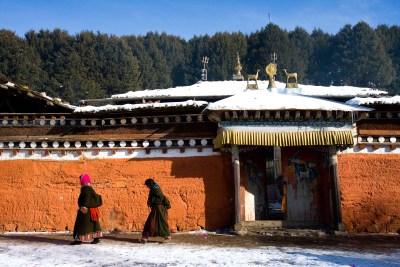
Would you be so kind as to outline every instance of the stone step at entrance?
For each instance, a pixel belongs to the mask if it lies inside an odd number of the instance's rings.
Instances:
[[[306,222],[289,222],[281,220],[261,220],[259,221],[247,221],[243,222],[239,225],[235,225],[235,232],[240,235],[253,235],[262,235],[285,236],[325,236],[331,234],[331,229],[326,228],[321,226],[314,223]]]

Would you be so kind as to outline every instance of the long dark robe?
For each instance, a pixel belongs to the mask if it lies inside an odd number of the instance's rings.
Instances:
[[[160,187],[156,183],[150,190],[147,203],[150,208],[151,206],[151,211],[146,221],[142,235],[144,238],[150,237],[154,237],[158,236],[162,237],[166,237],[170,236],[170,233],[168,223],[168,213],[167,209],[163,204],[164,196]]]
[[[80,211],[80,207],[92,208],[97,207],[102,204],[94,197],[96,193],[92,187],[86,185],[81,187],[80,197],[79,195],[78,202],[79,210],[78,210],[74,227],[73,236],[75,240],[86,241],[90,241],[95,238],[99,238],[103,236],[100,225],[98,220],[94,221],[92,220],[90,210],[85,214]]]

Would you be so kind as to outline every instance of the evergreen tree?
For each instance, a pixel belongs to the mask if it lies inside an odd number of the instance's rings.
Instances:
[[[391,26],[390,28],[386,25],[379,25],[376,30],[376,32],[382,42],[386,52],[391,59],[396,73],[396,77],[393,81],[388,87],[389,92],[396,94],[400,94],[400,26]]]
[[[313,44],[313,49],[310,54],[308,67],[306,76],[308,77],[310,84],[325,86],[330,86],[332,83],[332,53],[331,42],[332,36],[324,32],[320,29],[314,29],[311,35],[312,40]]]
[[[289,32],[289,37],[291,49],[291,55],[290,64],[293,69],[298,75],[298,83],[309,83],[309,79],[306,74],[308,69],[310,56],[313,51],[313,44],[312,40],[310,36],[305,29],[296,26],[295,31]]]
[[[26,42],[15,34],[15,33],[8,30],[0,30],[0,75],[7,77],[10,81],[28,86],[32,88],[36,88],[39,87],[42,81],[44,74],[41,70],[40,65],[40,57]]]
[[[149,72],[144,74],[147,75],[143,77],[145,88],[151,89],[162,88],[167,88],[172,87],[171,72],[172,72],[165,54],[159,47],[159,34],[150,32],[144,37],[140,39],[146,49],[149,56],[151,60],[151,68]]]
[[[394,80],[395,72],[391,60],[387,54],[382,43],[374,31],[364,22],[360,22],[352,28],[349,24],[339,32],[335,39],[334,53],[335,71],[334,84],[384,88]]]
[[[203,36],[195,36],[189,41],[189,45],[191,53],[190,63],[189,64],[188,77],[188,81],[193,84],[201,80],[201,70],[203,69],[203,65],[202,61],[203,57],[209,57],[209,63],[212,63],[212,58],[210,57],[211,51],[211,38],[208,34]]]
[[[159,48],[165,56],[168,65],[170,70],[169,76],[170,76],[172,82],[171,87],[186,85],[189,85],[186,74],[189,60],[189,53],[188,46],[185,40],[179,37],[168,35],[164,32],[160,35]]]
[[[212,60],[209,65],[208,80],[231,80],[232,75],[235,73],[236,57],[237,54],[246,56],[247,44],[247,39],[242,33],[232,34],[225,32],[223,33],[217,33],[210,39],[209,48],[210,49],[209,56]]]
[[[294,69],[291,59],[291,45],[290,45],[288,32],[281,29],[275,24],[270,23],[264,28],[259,31],[249,35],[248,48],[248,59],[247,66],[248,64],[247,73],[254,73],[258,69],[262,70],[259,77],[266,78],[265,68],[271,61],[271,54],[276,53],[278,58],[276,62],[278,66],[277,79],[287,81],[282,71],[285,67],[289,71]]]

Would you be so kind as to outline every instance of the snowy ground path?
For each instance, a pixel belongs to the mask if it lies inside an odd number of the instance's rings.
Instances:
[[[258,236],[243,236],[223,235],[206,232],[199,232],[188,234],[175,234],[171,243],[164,244],[159,243],[159,239],[153,239],[145,245],[137,241],[138,234],[107,234],[100,244],[85,244],[74,246],[68,245],[72,238],[67,234],[19,234],[0,234],[0,266],[278,266],[400,266],[400,235],[384,236],[338,237],[290,237]]]

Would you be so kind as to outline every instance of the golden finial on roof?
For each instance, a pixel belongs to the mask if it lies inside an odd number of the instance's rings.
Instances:
[[[237,63],[235,68],[236,72],[237,70],[236,75],[241,75],[242,65],[241,67],[239,54],[237,51]]]
[[[241,73],[242,67],[240,63],[240,59],[238,51],[237,53],[237,62],[235,67],[236,73],[237,74],[233,74],[233,79],[236,80],[244,80],[244,78],[242,74]]]

